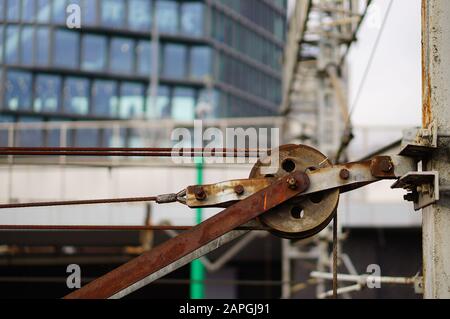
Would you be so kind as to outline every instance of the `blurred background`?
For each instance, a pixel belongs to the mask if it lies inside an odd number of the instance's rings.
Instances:
[[[193,129],[193,120],[203,120],[204,128],[280,128],[280,144],[297,143],[312,145],[334,160],[347,161],[360,160],[372,154],[394,154],[400,146],[403,130],[421,124],[420,0],[289,0],[0,0],[0,147],[172,147],[171,134],[175,128]],[[323,298],[331,286],[331,281],[310,276],[315,270],[325,275],[331,271],[331,246],[330,229],[309,240],[297,242],[279,239],[266,233],[252,233],[201,259],[200,281],[193,281],[191,266],[187,266],[129,296],[136,298]],[[169,159],[44,157],[34,158],[5,156],[0,158],[0,197],[2,203],[147,196],[175,192],[202,179],[203,184],[248,177],[251,164],[174,165]],[[0,298],[58,298],[69,292],[66,286],[67,264],[81,265],[83,284],[94,279],[176,234],[172,232],[130,231],[0,231]],[[390,182],[382,182],[342,196],[339,208],[340,273],[355,276],[366,275],[368,265],[379,265],[383,276],[412,278],[421,270],[421,218],[403,198],[402,192],[390,190]],[[0,225],[190,225],[217,212],[215,208],[196,212],[180,205],[121,204],[69,207],[1,210]],[[356,289],[340,296],[344,298],[418,298],[413,285],[383,284],[382,289]]]

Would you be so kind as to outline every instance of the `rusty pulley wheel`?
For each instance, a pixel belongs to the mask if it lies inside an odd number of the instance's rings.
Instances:
[[[269,227],[275,235],[283,238],[294,239],[301,239],[310,237],[316,234],[325,228],[332,219],[337,208],[340,194],[339,190],[330,190],[310,195],[297,197],[277,207],[263,215],[259,218],[261,223]],[[269,173],[260,171],[262,167],[270,165],[270,157],[258,161],[253,168],[250,174],[250,178],[257,178],[268,177],[276,180],[295,171],[307,172],[307,171],[330,166],[332,165],[326,156],[313,148],[303,145],[286,145],[278,149],[274,155],[279,155],[279,162],[274,171]]]

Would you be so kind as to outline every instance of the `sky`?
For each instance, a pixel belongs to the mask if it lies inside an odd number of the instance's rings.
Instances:
[[[370,16],[363,24],[358,36],[358,40],[353,46],[348,57],[348,61],[350,69],[349,78],[349,103],[356,107],[352,118],[354,125],[376,126],[380,125],[397,126],[418,126],[421,122],[421,0],[394,0],[383,33],[364,87],[361,94],[359,101],[355,104],[355,96],[378,34],[380,30],[377,26],[384,17],[390,0],[374,0]]]
[[[380,28],[379,27],[385,15],[390,0],[374,0],[369,14],[362,24],[358,37],[358,41],[353,44],[347,59],[349,70],[349,106],[355,105],[352,122],[356,126],[395,126],[404,127],[420,125],[421,121],[421,0],[394,0],[371,67],[357,103],[355,104],[355,98]],[[289,8],[292,8],[296,0],[289,0]]]

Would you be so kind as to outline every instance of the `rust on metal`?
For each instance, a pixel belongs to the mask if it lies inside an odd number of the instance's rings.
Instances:
[[[431,52],[429,52],[430,30],[424,27],[430,25],[427,19],[429,19],[428,6],[428,1],[422,0],[422,26],[424,26],[422,29],[422,91],[422,126],[427,129],[431,124],[433,120],[432,109],[431,107],[432,89],[430,71],[431,73],[430,66]]]
[[[245,190],[244,186],[240,184],[238,186],[237,184],[234,188],[234,190],[237,195],[241,195],[244,194]]]
[[[218,214],[176,237],[169,240],[136,258],[65,297],[67,299],[97,299],[108,298],[112,296],[161,269],[171,264],[218,238],[257,217],[268,210],[273,208],[302,193],[309,187],[309,178],[304,172],[297,172],[280,179],[264,189],[224,210]],[[298,188],[294,190],[288,187],[287,180],[293,176],[297,181]]]
[[[137,226],[129,226],[123,225],[119,226],[105,225],[0,225],[0,230],[13,230],[36,231],[48,230],[51,231],[120,231],[167,231],[171,230],[176,231],[183,231],[192,229],[195,226],[185,226],[159,225]],[[267,227],[262,227],[264,226],[241,226],[235,229],[237,230],[266,231],[271,230]]]
[[[390,178],[394,179],[396,178],[394,165],[390,156],[380,156],[373,158],[371,161],[370,170],[372,175],[377,178],[389,179]]]
[[[350,173],[348,169],[342,169],[339,174],[340,178],[344,180],[348,180],[350,177]]]
[[[270,185],[271,181],[270,179],[262,178],[252,179],[233,180],[221,182],[214,184],[190,186],[186,188],[186,203],[189,207],[194,208],[205,207],[203,208],[212,207],[227,207],[236,202],[237,201],[244,199]],[[196,193],[199,187],[202,187],[207,196],[205,199],[198,199]]]
[[[206,199],[207,198],[207,194],[205,190],[202,186],[195,186],[194,189],[195,198],[200,201],[202,201]]]

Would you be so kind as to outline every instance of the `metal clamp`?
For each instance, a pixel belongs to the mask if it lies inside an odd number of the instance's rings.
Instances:
[[[439,200],[440,196],[439,183],[439,173],[436,171],[431,171],[427,172],[411,172],[407,174],[400,178],[397,182],[393,184],[391,188],[395,189],[400,188],[405,189],[409,191],[409,193],[405,195],[404,199],[408,201],[414,202],[414,209],[417,211],[424,208],[429,206],[435,203]]]

